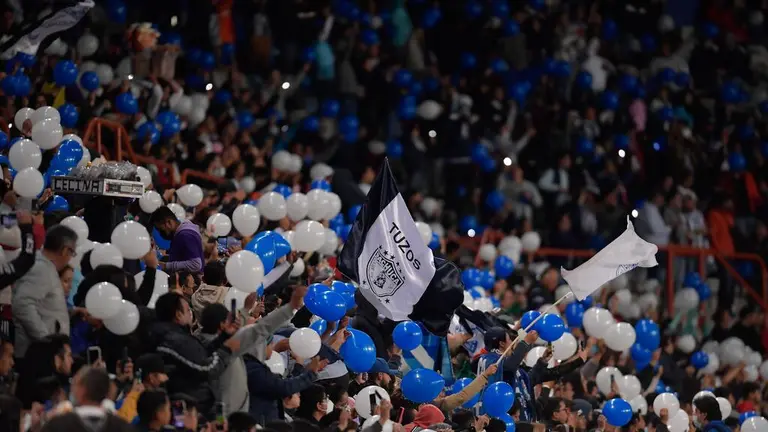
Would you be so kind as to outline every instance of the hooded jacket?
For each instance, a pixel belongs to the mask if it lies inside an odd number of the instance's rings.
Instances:
[[[246,367],[248,387],[250,391],[249,407],[248,412],[256,419],[258,424],[263,425],[271,421],[279,420],[278,400],[311,387],[317,376],[314,372],[306,371],[295,377],[285,378],[273,373],[268,366],[252,357],[247,355]]]
[[[404,426],[405,432],[412,432],[415,428],[426,429],[435,424],[443,422],[445,420],[445,416],[441,410],[435,406],[430,404],[425,404],[419,409],[413,422]]]
[[[254,324],[243,327],[233,336],[241,342],[240,351],[233,352],[227,368],[218,376],[212,377],[211,384],[217,401],[223,401],[226,415],[236,412],[249,410],[250,402],[249,377],[243,355],[247,353],[251,355],[260,362],[265,362],[265,353],[268,339],[276,330],[288,323],[294,313],[291,305],[285,305],[273,311]],[[198,339],[207,347],[213,347],[218,341],[218,335],[198,334]]]

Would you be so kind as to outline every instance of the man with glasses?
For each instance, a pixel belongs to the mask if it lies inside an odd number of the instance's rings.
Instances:
[[[570,412],[569,404],[568,401],[558,397],[548,398],[545,404],[543,411],[545,421],[549,427],[554,427],[561,424],[567,424]]]
[[[62,225],[54,225],[47,231],[42,252],[36,255],[36,260],[30,271],[18,280],[13,291],[12,305],[15,328],[15,356],[23,357],[31,343],[52,334],[59,333],[69,335],[69,315],[64,292],[59,277],[59,271],[69,265],[70,261],[76,254],[77,234],[71,229]]]

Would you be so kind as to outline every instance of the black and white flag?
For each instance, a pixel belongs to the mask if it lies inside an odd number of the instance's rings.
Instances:
[[[386,159],[369,192],[366,201],[354,222],[348,238],[338,258],[337,270],[358,283],[361,295],[382,315],[394,321],[413,320],[422,322],[429,331],[440,336],[447,333],[453,313],[463,301],[463,286],[461,282],[459,269],[451,262],[433,256],[432,252],[422,239],[404,200],[398,189]]]
[[[49,36],[66,30],[76,25],[95,5],[93,0],[69,1],[54,2],[53,8],[49,13],[34,21],[23,23],[13,34],[5,35],[0,43],[0,59],[10,59],[20,52],[31,55],[36,55],[41,43]]]

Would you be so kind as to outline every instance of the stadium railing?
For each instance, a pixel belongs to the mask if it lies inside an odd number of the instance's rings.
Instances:
[[[704,279],[707,275],[706,262],[709,257],[713,257],[735,282],[740,285],[751,298],[764,309],[768,311],[768,268],[760,255],[747,253],[722,254],[713,249],[702,249],[677,245],[670,245],[659,249],[667,253],[659,265],[665,265],[672,275],[678,258],[697,259],[698,271]],[[118,122],[101,118],[95,118],[90,121],[82,138],[86,146],[93,148],[107,159],[111,159],[111,153],[114,152],[114,159],[120,161],[125,159],[137,164],[154,165],[164,187],[175,187],[185,184],[191,179],[195,179],[220,184],[224,179],[198,171],[186,169],[177,176],[173,165],[155,158],[134,153],[130,137],[125,128]],[[550,248],[541,248],[528,256],[529,261],[536,257],[558,257],[588,259],[597,252],[593,250],[574,250]],[[733,261],[747,261],[755,264],[759,270],[755,289],[733,266]],[[503,237],[503,233],[494,233],[487,230],[482,237],[461,237],[460,243],[476,253],[481,244],[493,238],[497,240]],[[666,277],[666,306],[671,316],[674,312],[674,300],[676,289],[675,277]],[[114,148],[108,149],[102,138],[105,127],[114,134]]]

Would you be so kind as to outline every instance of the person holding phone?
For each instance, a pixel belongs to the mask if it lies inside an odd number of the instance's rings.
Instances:
[[[168,380],[168,376],[166,372],[166,366],[161,355],[153,353],[149,353],[138,357],[135,363],[132,387],[124,399],[120,408],[117,412],[118,416],[127,421],[132,423],[138,414],[137,401],[143,392],[149,390],[160,390],[164,388]]]

